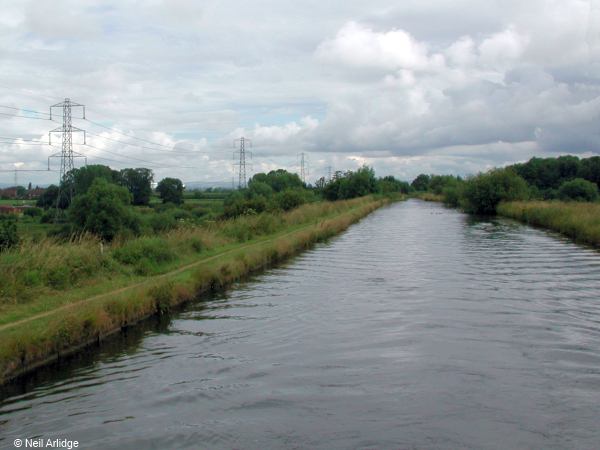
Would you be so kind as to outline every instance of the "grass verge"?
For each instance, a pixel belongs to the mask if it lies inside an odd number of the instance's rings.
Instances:
[[[96,279],[86,272],[79,275],[88,282],[58,295],[43,288],[31,301],[6,306],[0,322],[0,384],[56,360],[154,314],[165,314],[174,306],[194,298],[200,293],[225,287],[250,273],[288,257],[320,241],[335,235],[374,210],[386,204],[390,200],[369,198],[326,204],[310,204],[276,217],[258,216],[214,224],[199,230],[178,230],[175,234],[125,243],[88,263],[86,257],[91,252],[97,252],[96,242],[85,239],[79,243],[72,243],[70,258],[49,244],[45,244],[46,256],[15,254],[9,256],[18,264],[23,264],[23,258],[39,264],[38,274],[46,274],[45,266],[56,267],[73,257],[78,261],[74,267],[90,267],[103,275]],[[71,268],[56,276],[60,283],[72,283],[71,279],[60,281],[74,272]],[[132,271],[121,273],[125,266],[132,266]],[[144,259],[150,261],[137,266]],[[157,257],[148,259],[147,254]]]
[[[518,220],[527,224],[556,231],[569,237],[578,242],[600,247],[600,204],[594,203],[548,201],[514,201],[500,204],[497,208],[497,214]]]

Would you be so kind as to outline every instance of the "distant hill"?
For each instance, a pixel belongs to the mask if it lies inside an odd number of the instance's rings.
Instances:
[[[232,184],[230,180],[230,182],[218,181],[211,182],[211,181],[206,182],[200,181],[192,181],[188,182],[184,182],[185,188],[189,190],[200,189],[215,188],[219,188],[232,189]]]

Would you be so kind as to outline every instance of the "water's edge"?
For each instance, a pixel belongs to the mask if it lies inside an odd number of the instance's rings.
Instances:
[[[135,450],[139,448],[192,449],[207,447],[217,449],[313,448],[326,450],[356,448],[502,449],[506,448],[597,449],[600,435],[597,425],[600,408],[600,252],[577,245],[566,238],[499,217],[476,218],[435,204],[408,200],[380,209],[338,235],[277,266],[241,280],[230,289],[206,294],[164,315],[150,318],[63,362],[0,388],[0,448],[9,447],[13,440],[34,436],[75,439],[85,448]]]
[[[194,279],[191,284],[182,280],[160,285],[163,287],[167,286],[172,294],[166,309],[180,307],[211,291],[225,290],[235,283],[257,273],[282,263],[308,249],[314,245],[340,233],[372,212],[390,203],[389,199],[372,201],[366,205],[346,211],[332,218],[312,224],[290,233],[267,240],[258,242],[251,247],[260,247],[260,255],[249,261],[242,256],[243,262],[232,270],[232,274],[217,279],[209,279],[199,284]],[[29,375],[42,368],[59,364],[80,353],[93,347],[100,348],[105,340],[136,326],[145,321],[165,313],[165,305],[156,300],[151,309],[129,317],[124,323],[98,333],[75,344],[27,361],[15,359],[15,363],[0,376],[0,386],[15,382],[24,377]],[[222,261],[216,261],[211,272],[221,272],[225,268],[230,269],[231,261],[226,259]],[[136,290],[118,300],[126,302],[133,296],[139,294]],[[150,291],[158,287],[152,285],[153,279],[149,279],[147,284],[153,287]],[[155,278],[164,278],[163,274]],[[238,262],[237,257],[233,263]],[[234,254],[238,249],[233,249]]]

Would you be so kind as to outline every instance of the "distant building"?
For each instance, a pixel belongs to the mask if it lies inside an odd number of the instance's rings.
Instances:
[[[0,198],[11,199],[16,199],[17,197],[17,188],[15,187],[8,187],[10,188],[0,189]]]
[[[22,215],[23,213],[23,208],[9,205],[0,205],[0,214],[7,214]]]
[[[37,187],[35,188],[27,191],[26,195],[27,199],[36,199],[40,197],[46,190],[46,189],[35,186]]]

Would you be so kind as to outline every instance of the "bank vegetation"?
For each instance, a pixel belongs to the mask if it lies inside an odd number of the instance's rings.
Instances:
[[[0,253],[0,381],[5,381],[47,363],[56,361],[83,346],[98,342],[107,336],[154,314],[167,314],[172,307],[209,290],[220,289],[252,272],[289,256],[321,240],[331,237],[370,212],[390,201],[388,197],[372,196],[336,201],[313,201],[293,208],[259,212],[250,211],[228,218],[205,222],[201,225],[182,223],[161,233],[137,235],[116,234],[109,240],[100,235],[87,232],[72,235],[70,239],[47,238],[40,240],[26,240]]]
[[[533,158],[527,162],[490,170],[465,179],[448,175],[432,175],[422,174],[415,178],[411,184],[418,198],[430,201],[440,201],[451,207],[457,207],[469,213],[487,215],[497,214],[515,219],[534,226],[546,228],[563,234],[583,243],[600,247],[600,205],[599,201],[600,171],[600,157],[580,158],[568,155],[556,158]]]

